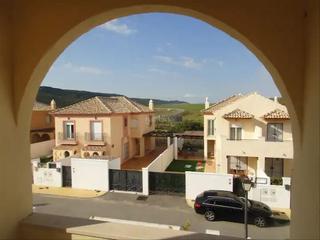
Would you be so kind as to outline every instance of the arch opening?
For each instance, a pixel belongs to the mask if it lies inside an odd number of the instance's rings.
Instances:
[[[277,85],[281,84],[281,80],[280,75],[275,69],[272,65],[255,47],[251,46],[250,50],[255,49],[256,52],[259,52],[258,57],[261,61],[261,58],[264,63],[268,62],[266,66],[269,70],[272,69],[271,73],[276,80]],[[50,62],[52,63],[54,58],[53,55],[56,57],[60,54],[63,48],[61,49],[57,48],[54,54],[52,53],[48,53],[48,55],[44,58],[49,57],[45,60],[42,60],[37,68],[42,68]],[[61,42],[61,46],[65,46],[67,43],[70,44],[70,39],[75,39],[75,29],[73,29],[62,38],[66,38],[65,39],[61,39],[57,42]],[[101,22],[102,20],[103,19],[107,19],[109,18],[101,18],[101,16],[99,16],[96,20],[90,19],[86,21],[88,21],[86,24],[83,23],[79,25],[83,25],[82,24],[86,25],[90,23],[88,22],[93,22],[97,21]],[[34,74],[33,79],[38,78],[36,82],[39,80],[39,76],[43,75],[43,68],[42,71],[42,75],[41,73],[36,77]],[[64,157],[66,157],[70,156],[70,153],[66,151],[65,153],[64,151]],[[100,155],[96,151],[91,155],[96,156]],[[292,113],[294,107],[289,107],[289,112],[291,111]],[[245,46],[250,45],[248,39],[246,43],[245,41]],[[84,26],[77,26],[76,29],[80,29]],[[80,32],[77,32],[77,37],[79,36]],[[280,90],[282,93],[284,88],[283,87]],[[290,101],[287,100],[288,104],[290,106]],[[37,75],[37,70],[33,73]],[[217,25],[221,26],[221,22]],[[81,29],[81,33],[85,32]],[[292,116],[296,116],[293,112]],[[224,30],[224,27],[220,28]],[[285,93],[285,97],[286,95],[288,100],[288,97]],[[68,39],[69,38],[68,42],[66,39]],[[296,118],[294,118],[295,122]],[[86,155],[87,151],[86,153],[83,155]],[[212,25],[211,22],[210,25]],[[34,84],[35,83],[31,84],[34,85]],[[41,83],[37,84],[40,85],[40,84]],[[17,118],[20,119],[20,117]],[[70,36],[73,35],[72,37]]]

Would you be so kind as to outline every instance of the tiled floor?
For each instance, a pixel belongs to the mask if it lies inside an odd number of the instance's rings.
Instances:
[[[143,167],[147,167],[154,159],[160,155],[160,153],[164,151],[166,149],[164,148],[159,148],[147,154],[146,156],[142,157],[135,157],[128,160],[124,163],[121,165],[121,169],[126,170],[141,170]]]

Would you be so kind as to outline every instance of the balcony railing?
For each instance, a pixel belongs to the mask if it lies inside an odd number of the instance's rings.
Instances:
[[[68,135],[62,132],[58,132],[58,136],[57,136],[59,144],[67,144],[76,145],[77,143],[77,136],[75,132],[72,137],[66,136]]]
[[[96,134],[90,132],[86,132],[85,135],[85,140],[86,144],[91,145],[105,145],[106,141],[106,134],[102,133]]]

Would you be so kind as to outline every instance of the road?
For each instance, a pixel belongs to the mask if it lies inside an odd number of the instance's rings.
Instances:
[[[151,195],[146,201],[137,200],[137,196],[132,194],[113,193],[109,193],[104,196],[96,198],[74,198],[60,197],[51,195],[33,194],[34,212],[83,218],[87,218],[94,216],[139,221],[154,223],[176,225],[180,226],[185,225],[190,225],[189,230],[203,233],[208,229],[220,231],[220,235],[242,237],[244,233],[244,228],[243,224],[238,223],[221,221],[211,222],[206,221],[202,215],[195,214],[193,209],[188,207],[183,197],[159,195]],[[289,224],[276,224],[275,226],[264,228],[259,228],[249,224],[249,236],[253,238],[262,239],[284,239],[289,238]]]

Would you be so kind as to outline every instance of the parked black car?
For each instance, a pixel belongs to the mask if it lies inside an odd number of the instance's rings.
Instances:
[[[199,195],[198,195],[195,201],[194,206],[196,213],[200,214],[204,214],[205,218],[209,221],[213,221],[219,218],[226,220],[244,221],[244,214],[245,198],[239,197],[232,192],[224,191],[206,191]],[[264,227],[268,225],[272,219],[271,217],[272,213],[270,207],[263,203],[256,201],[248,200],[248,223],[252,223],[259,227]]]

